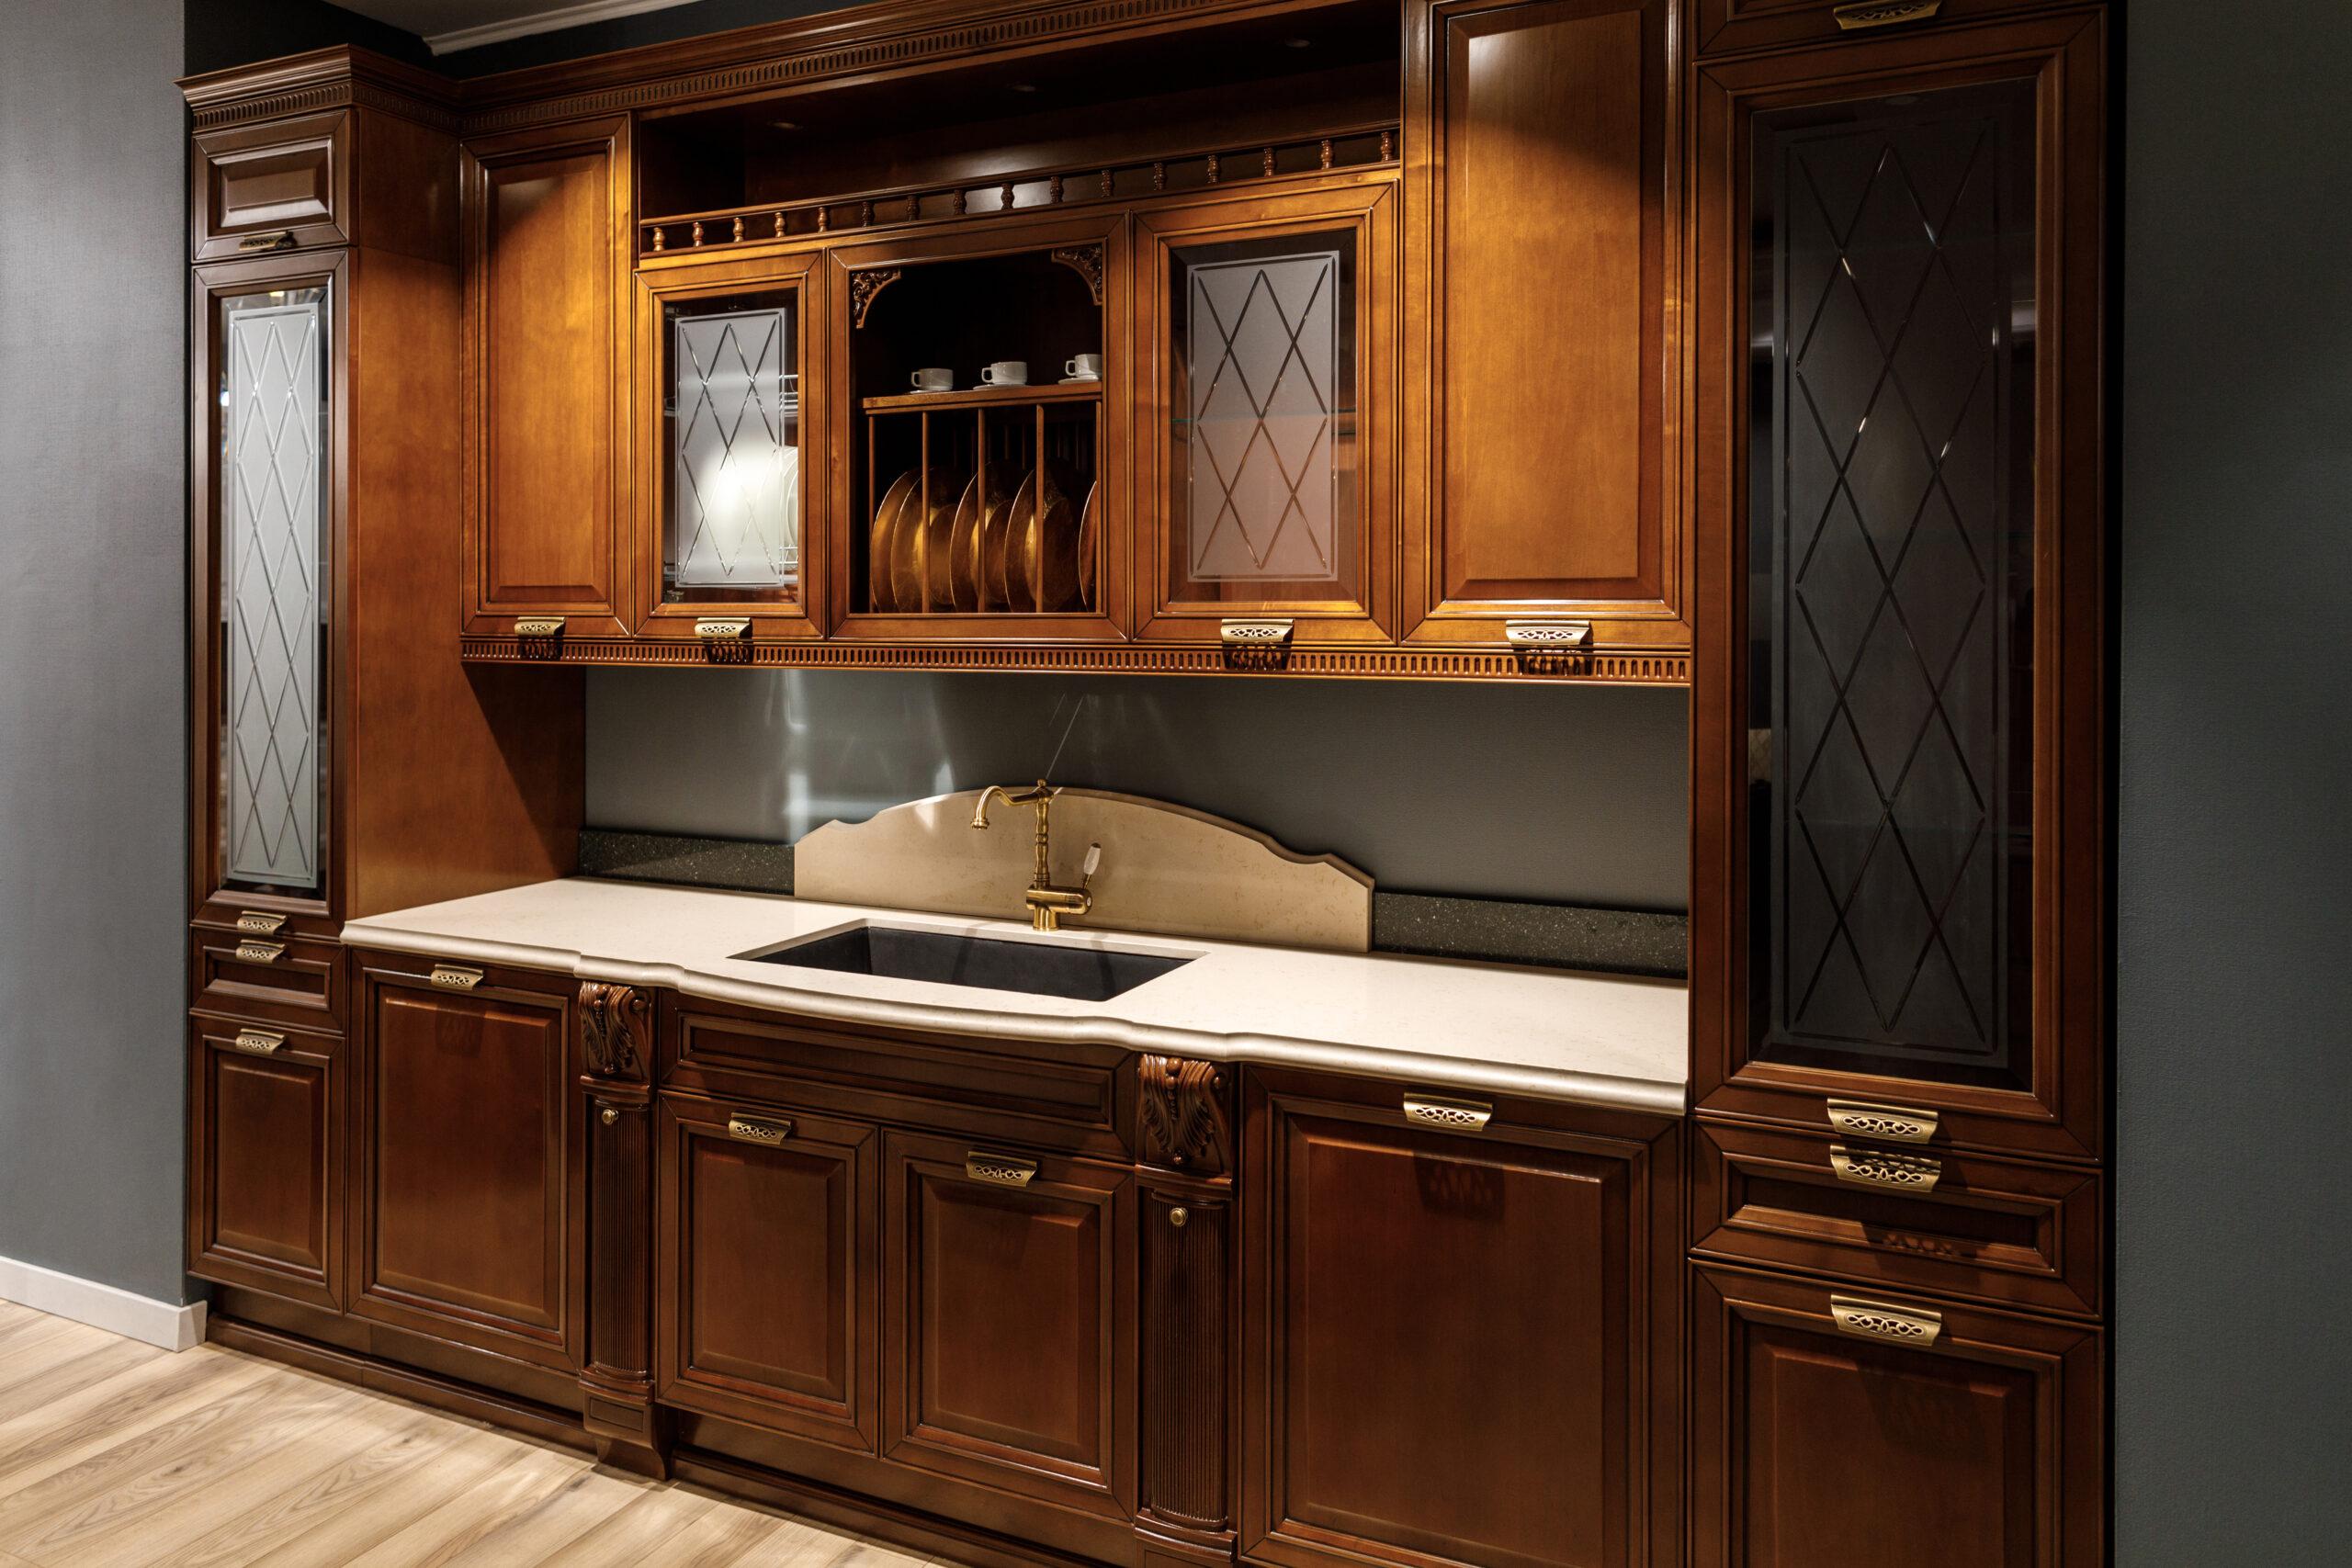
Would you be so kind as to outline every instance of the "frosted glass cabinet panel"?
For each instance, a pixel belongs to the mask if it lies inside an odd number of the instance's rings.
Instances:
[[[2030,1069],[2034,616],[2035,96],[2029,80],[1759,114],[1755,121],[1750,561],[1752,874],[1750,1025],[1758,1059],[2016,1088]]]
[[[1166,296],[1171,366],[1168,514],[1170,593],[1177,600],[1345,602],[1360,595],[1357,411],[1356,234],[1350,230],[1171,247]]]
[[[311,287],[228,297],[220,300],[220,517],[222,708],[219,717],[222,870],[230,884],[279,891],[321,893],[325,807],[324,625],[329,482],[328,301],[324,288]]]
[[[761,295],[691,300],[665,306],[668,367],[668,507],[663,581],[664,602],[797,598],[800,585],[801,466],[798,297],[786,290]]]

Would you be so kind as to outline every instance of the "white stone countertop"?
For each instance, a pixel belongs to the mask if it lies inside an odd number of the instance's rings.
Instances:
[[[1335,953],[1072,927],[1046,936],[1021,923],[800,900],[787,897],[574,877],[370,917],[345,925],[344,942],[356,947],[568,974],[582,979],[672,988],[688,996],[821,1018],[1003,1038],[1091,1043],[1199,1058],[1309,1067],[1646,1111],[1679,1113],[1687,1098],[1688,990],[1676,982],[1391,955]],[[1197,959],[1102,1003],[793,966],[738,957],[815,938],[865,921],[995,938],[1098,946]]]

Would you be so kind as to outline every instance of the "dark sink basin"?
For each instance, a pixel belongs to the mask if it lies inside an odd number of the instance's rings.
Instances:
[[[991,939],[882,925],[864,925],[779,950],[738,955],[757,962],[1094,1001],[1110,999],[1193,960],[1182,957],[1168,957],[1079,945]]]

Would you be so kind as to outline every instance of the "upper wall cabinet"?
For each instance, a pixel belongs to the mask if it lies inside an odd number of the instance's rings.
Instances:
[[[208,261],[295,248],[345,243],[350,237],[352,111],[338,109],[288,120],[213,130],[196,137],[195,184],[191,204],[196,260]]]
[[[1575,648],[1588,624],[1594,645],[1629,649],[1687,648],[1679,457],[1679,192],[1677,151],[1677,0],[1413,0],[1407,12],[1403,610],[1408,637],[1418,642]]]
[[[2104,1052],[2102,304],[2102,16],[2079,12],[1713,62],[1699,70],[1701,644],[1693,728],[1693,1092],[1701,1108],[1886,1138],[2081,1157],[2100,1150]]]
[[[632,595],[628,549],[630,224],[628,120],[616,117],[469,141],[463,164],[467,283],[466,387],[469,440],[466,629],[512,633],[517,619],[558,619],[565,635],[614,637],[631,629],[622,617]]]
[[[2052,0],[1693,0],[1693,32],[1697,51],[1702,58],[1737,51],[1797,43],[1819,42],[1888,29],[1908,30],[1929,24],[1947,25],[2003,13],[2048,8]]]

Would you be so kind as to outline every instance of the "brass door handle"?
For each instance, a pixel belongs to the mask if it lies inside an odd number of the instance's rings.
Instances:
[[[1834,1294],[1829,1300],[1832,1318],[1839,1331],[1859,1337],[1918,1347],[1931,1346],[1940,1334],[1943,1320],[1938,1312]]]
[[[1038,1171],[1035,1161],[1012,1156],[971,1151],[967,1155],[966,1172],[970,1179],[986,1183],[1012,1188],[1023,1188],[1029,1184]]]
[[[285,942],[249,939],[239,941],[235,950],[235,958],[241,962],[263,964],[273,964],[282,957],[287,949]]]
[[[1826,1102],[1826,1116],[1833,1129],[1848,1135],[1886,1142],[1925,1144],[1932,1139],[1940,1122],[1938,1111],[1833,1099]]]
[[[247,910],[239,912],[235,921],[236,930],[242,934],[264,937],[275,936],[288,923],[286,915]]]
[[[247,235],[239,240],[236,248],[241,254],[268,252],[293,248],[296,243],[295,237],[291,231],[281,230]]]
[[[274,1054],[285,1044],[288,1036],[282,1033],[257,1029],[244,1029],[238,1032],[232,1043],[235,1049],[251,1054],[266,1055]]]
[[[1941,1162],[1936,1157],[1874,1150],[1850,1150],[1842,1145],[1832,1145],[1828,1151],[1832,1169],[1838,1179],[1858,1185],[1918,1192],[1931,1191],[1940,1179]]]
[[[726,1130],[730,1138],[765,1146],[777,1146],[787,1141],[793,1133],[793,1124],[790,1121],[756,1118],[738,1114],[729,1116]]]
[[[1404,1114],[1410,1122],[1450,1131],[1470,1133],[1482,1131],[1492,1119],[1492,1106],[1482,1102],[1429,1095],[1408,1094],[1402,1103]]]
[[[428,976],[430,984],[439,988],[465,991],[469,991],[479,986],[484,977],[483,970],[456,964],[435,964]]]

